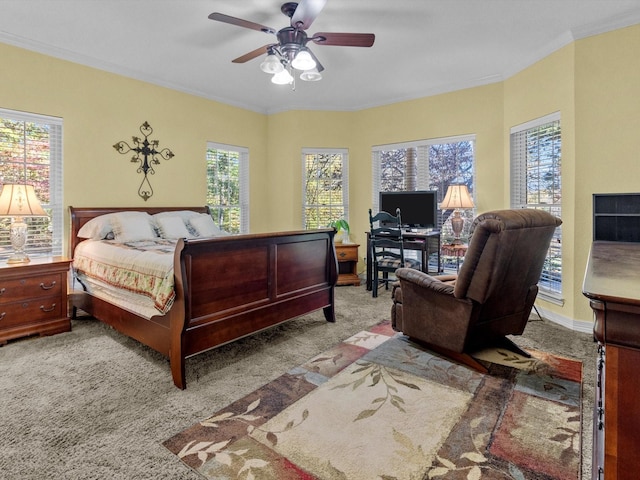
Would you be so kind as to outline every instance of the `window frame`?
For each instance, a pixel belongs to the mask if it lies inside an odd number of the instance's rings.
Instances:
[[[371,203],[373,212],[379,211],[379,198],[381,182],[381,163],[380,152],[392,150],[415,148],[417,152],[417,160],[418,170],[416,178],[416,190],[431,190],[429,159],[429,151],[432,145],[451,144],[465,142],[469,142],[473,143],[474,157],[473,161],[474,169],[472,187],[472,195],[475,203],[477,204],[477,192],[475,187],[476,179],[475,167],[476,163],[475,152],[476,134],[469,134],[465,135],[460,135],[391,144],[377,145],[372,147],[372,194]],[[441,211],[439,209],[438,219],[439,223],[437,228],[441,230],[448,217],[444,218]],[[472,219],[475,215],[475,208],[461,213],[468,215]],[[439,198],[439,203],[443,200]]]
[[[342,208],[343,214],[336,218],[331,219],[335,220],[342,218],[349,222],[349,154],[348,149],[342,148],[303,148],[301,153],[302,177],[302,203],[301,224],[303,229],[307,229],[307,217],[306,213],[308,208],[320,208],[320,205],[312,206],[307,203],[307,166],[306,155],[342,155],[342,204],[331,204],[328,208]],[[323,226],[319,226],[321,229]]]
[[[206,186],[208,191],[209,176],[208,167],[210,150],[219,150],[238,154],[239,170],[238,174],[239,190],[240,228],[240,234],[249,233],[250,229],[249,204],[249,195],[250,191],[249,176],[249,148],[208,141],[205,157],[207,171],[206,180]],[[221,207],[216,204],[210,204],[207,200],[207,205],[212,208]],[[219,226],[224,229],[224,225]]]
[[[49,195],[49,203],[45,202],[39,197],[42,207],[50,212],[51,246],[45,250],[41,248],[36,249],[27,243],[24,250],[31,258],[54,256],[61,256],[63,252],[64,224],[63,177],[63,118],[0,108],[0,117],[14,122],[33,123],[47,126],[49,131],[48,155],[49,159],[48,163],[49,173],[48,179]],[[25,174],[21,181],[25,184],[34,184],[29,182],[26,173],[27,160],[25,155],[24,161],[25,165]],[[6,258],[11,254],[9,250],[6,254],[1,254],[0,258]],[[30,225],[30,219],[25,219],[28,225]],[[8,239],[6,246],[11,247]]]
[[[510,128],[510,200],[511,208],[536,208],[543,209],[559,217],[562,211],[562,127],[560,111],[549,114]],[[558,123],[560,144],[558,158],[550,160],[559,164],[551,168],[559,170],[559,179],[554,176],[554,182],[559,182],[560,201],[549,204],[530,203],[528,198],[527,177],[527,156],[526,137],[536,130],[554,123]],[[560,271],[559,280],[550,280],[551,285],[558,284],[556,288],[548,287],[544,282],[538,284],[540,297],[559,305],[564,305],[563,290],[563,270],[562,227],[558,226],[554,234],[547,258],[560,258]],[[554,277],[550,272],[546,274],[548,278]],[[552,250],[560,250],[554,256]],[[553,189],[556,194],[557,197],[557,189]],[[546,269],[543,273],[544,277]]]

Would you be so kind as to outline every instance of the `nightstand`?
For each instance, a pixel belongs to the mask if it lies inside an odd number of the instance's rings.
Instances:
[[[8,340],[36,334],[42,336],[71,331],[71,323],[68,315],[67,292],[68,273],[71,260],[64,257],[45,257],[41,258],[32,258],[28,264],[12,264],[0,263],[0,345],[5,344]]]
[[[354,244],[336,243],[335,246],[338,265],[338,276],[337,285],[360,285],[360,280],[357,273],[358,253],[359,244]]]

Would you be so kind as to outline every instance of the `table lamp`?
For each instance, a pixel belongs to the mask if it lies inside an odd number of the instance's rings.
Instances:
[[[455,237],[452,244],[457,245],[462,243],[460,236],[463,229],[464,221],[460,214],[460,209],[474,208],[474,204],[466,185],[460,184],[451,184],[449,186],[444,199],[440,205],[440,210],[447,210],[454,209],[453,216],[451,219],[451,224]]]
[[[8,264],[26,263],[31,261],[24,251],[27,239],[27,225],[22,218],[29,216],[47,216],[36,196],[34,187],[30,185],[14,184],[5,184],[0,194],[0,216],[5,217],[12,217],[12,221],[10,229],[10,241],[14,252],[7,260]]]

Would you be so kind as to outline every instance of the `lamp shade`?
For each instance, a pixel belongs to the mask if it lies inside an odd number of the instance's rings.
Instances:
[[[314,69],[304,71],[300,75],[300,79],[304,81],[318,81],[322,79],[322,76],[317,69],[318,68],[312,68]]]
[[[306,50],[301,50],[295,57],[291,63],[292,67],[298,70],[308,70],[316,68],[316,63],[309,52]]]
[[[452,184],[449,185],[444,199],[440,205],[440,210],[461,209],[474,208],[474,203],[466,185],[460,184]]]
[[[261,64],[260,67],[263,72],[271,74],[275,74],[280,72],[284,70],[284,67],[280,61],[280,60],[274,53],[270,53]]]
[[[291,84],[294,80],[291,74],[285,69],[280,72],[275,74],[274,74],[271,80],[274,84],[282,85]]]
[[[34,187],[30,185],[16,184],[5,184],[2,188],[0,195],[0,216],[20,217],[31,216],[47,216],[36,196]]]

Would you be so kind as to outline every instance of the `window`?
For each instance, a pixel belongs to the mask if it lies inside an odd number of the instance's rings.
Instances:
[[[475,136],[462,136],[420,141],[400,144],[386,145],[374,147],[372,154],[373,183],[372,188],[372,211],[379,211],[379,192],[386,191],[438,190],[438,204],[444,199],[449,184],[460,183],[466,184],[473,198],[474,196],[474,160]],[[438,211],[438,226],[442,232],[442,242],[446,243],[453,238],[453,232],[447,220],[453,211]],[[474,208],[460,212],[464,218],[467,232],[475,213]]]
[[[210,208],[215,222],[224,230],[233,233],[249,233],[249,186],[248,149],[239,147],[211,143],[207,144],[207,204]]]
[[[28,228],[28,238],[25,251],[29,256],[62,255],[63,223],[62,127],[62,119],[21,112],[0,109],[0,184],[25,184],[32,185],[43,208],[50,216],[42,218],[37,217],[25,218]],[[7,258],[11,252],[9,229],[11,219],[4,218],[0,220],[0,258]]]
[[[309,150],[305,149],[302,154],[303,170],[303,225],[305,229],[325,228],[332,220],[343,218],[348,221],[348,155],[346,150],[328,149],[319,149]]]
[[[561,136],[560,113],[555,113],[511,129],[511,208],[526,208],[541,209],[561,218]],[[562,260],[561,227],[558,227],[551,242],[539,284],[540,293],[552,300],[561,300],[562,286]]]

